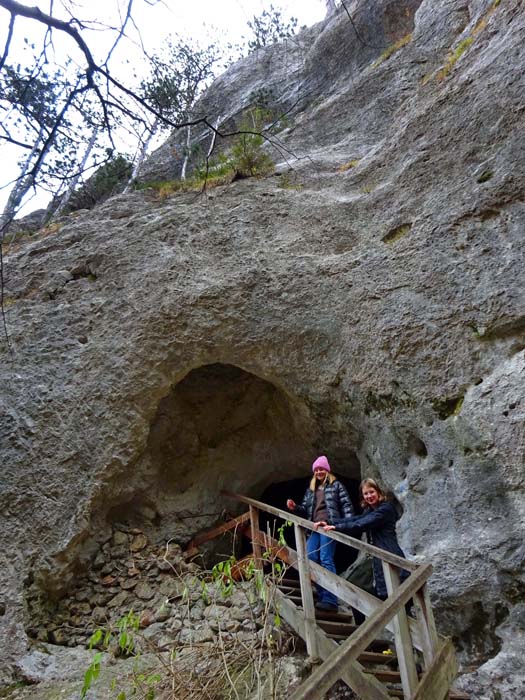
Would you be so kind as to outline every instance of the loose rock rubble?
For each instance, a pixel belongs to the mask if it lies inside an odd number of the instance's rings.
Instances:
[[[46,599],[41,590],[34,585],[27,592],[27,632],[31,639],[69,647],[87,646],[94,631],[101,628],[112,629],[131,609],[139,619],[144,638],[161,648],[166,648],[175,641],[182,644],[208,642],[219,632],[229,639],[233,634],[251,641],[254,634],[262,637],[263,622],[260,617],[264,607],[255,600],[249,586],[238,585],[230,595],[221,594],[221,584],[215,582],[195,563],[185,561],[178,543],[158,544],[150,542],[145,534],[137,529],[118,523],[100,543],[100,547],[92,558],[91,567],[78,581],[65,597],[56,602]],[[274,637],[281,634],[281,630],[273,630]]]

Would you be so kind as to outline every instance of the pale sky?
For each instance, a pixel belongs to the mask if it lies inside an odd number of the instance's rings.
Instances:
[[[161,49],[164,38],[170,34],[176,34],[193,38],[204,45],[218,41],[238,43],[243,34],[249,34],[247,21],[264,10],[269,10],[271,5],[282,12],[283,20],[293,16],[297,18],[299,26],[311,25],[324,18],[326,11],[324,0],[162,0],[153,6],[149,6],[142,0],[135,0],[133,15],[145,46],[148,51],[157,51]],[[91,19],[110,24],[117,23],[116,9],[119,5],[118,0],[62,0],[62,4],[76,7],[75,15],[82,19]],[[0,176],[0,210],[4,207],[10,187],[5,185],[17,174],[16,155],[12,147],[0,143],[0,161],[2,165]],[[107,49],[107,33],[100,31],[85,34],[86,41],[94,51],[96,59],[101,57]],[[72,40],[54,32],[56,53],[77,55]],[[37,193],[23,208],[21,215],[46,205],[49,198],[47,193]],[[35,23],[24,19],[16,21],[15,28],[21,34],[36,38]],[[140,51],[129,44],[121,44],[119,56],[133,62],[134,54],[139,57]],[[4,46],[9,14],[0,8],[0,47]],[[23,0],[22,4],[32,7],[36,5],[45,13],[49,8],[49,0]],[[60,2],[55,2],[55,14],[63,20],[68,16],[60,11]],[[136,39],[136,33],[131,27],[129,33]],[[14,46],[18,38],[15,32]],[[121,0],[122,7],[127,4]]]

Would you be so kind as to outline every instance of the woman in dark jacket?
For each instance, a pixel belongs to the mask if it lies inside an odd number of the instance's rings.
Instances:
[[[337,530],[358,538],[365,532],[370,544],[404,558],[406,558],[397,540],[396,530],[397,512],[392,502],[388,501],[385,494],[375,480],[369,478],[363,480],[360,485],[361,503],[365,510],[362,515],[345,518],[335,518],[330,524],[324,523],[314,523],[326,530]],[[385,600],[388,595],[381,560],[373,557],[374,586],[377,597]],[[403,570],[399,573],[401,580],[405,580],[409,573]]]
[[[313,462],[312,469],[314,475],[300,505],[295,503],[292,499],[288,499],[286,504],[289,510],[306,519],[314,521],[322,520],[327,524],[353,516],[353,507],[347,490],[336,478],[331,472],[329,463],[325,456],[321,456]],[[311,532],[307,542],[307,555],[309,559],[316,562],[331,572],[336,573],[334,558],[336,541],[318,532]],[[316,607],[321,610],[338,611],[337,596],[318,586],[319,597]]]

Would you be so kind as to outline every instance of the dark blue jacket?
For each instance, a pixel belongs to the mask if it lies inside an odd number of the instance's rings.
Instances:
[[[334,524],[334,519],[351,518],[354,514],[353,507],[347,490],[341,482],[335,480],[332,484],[326,483],[325,490],[325,498],[328,514],[328,524]],[[313,515],[315,503],[315,499],[314,492],[308,488],[301,504],[296,506],[294,513],[308,520],[313,520]]]
[[[334,520],[332,524],[339,530],[354,537],[361,537],[362,533],[366,531],[368,543],[404,558],[405,556],[397,541],[396,526],[398,515],[393,503],[386,501],[379,504],[375,509],[367,508],[362,515]],[[377,596],[384,599],[387,597],[387,590],[382,567],[381,560],[373,557],[374,583]],[[405,580],[408,575],[403,569],[400,573],[401,580]]]

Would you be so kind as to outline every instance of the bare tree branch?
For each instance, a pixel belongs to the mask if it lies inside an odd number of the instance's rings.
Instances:
[[[86,75],[92,75],[97,69],[96,65],[91,52],[89,48],[77,29],[72,26],[72,22],[65,22],[43,12],[37,7],[28,7],[19,3],[14,0],[0,0],[0,6],[7,10],[12,14],[32,19],[49,27],[54,28],[67,34],[72,37],[84,55],[88,66],[88,70]]]
[[[0,61],[0,71],[4,65],[9,52],[10,44],[12,39],[15,20],[15,14],[11,12],[11,15],[6,42],[4,49],[4,52]]]
[[[2,140],[25,149],[31,150],[32,148],[31,144],[24,143],[13,138],[8,134],[4,135],[0,135],[0,140]],[[5,129],[4,125],[0,125],[2,129]]]
[[[106,57],[104,64],[107,67],[109,61],[112,55],[118,44],[122,38],[125,34],[125,28],[128,22],[131,18],[131,12],[134,0],[128,0],[128,4],[126,13],[124,21],[122,22],[116,38]]]

